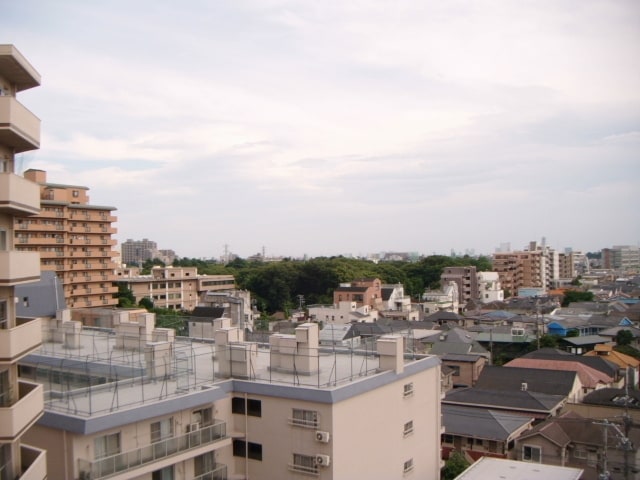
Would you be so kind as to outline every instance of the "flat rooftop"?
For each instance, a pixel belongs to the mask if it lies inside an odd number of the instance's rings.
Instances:
[[[78,348],[67,348],[62,343],[44,342],[39,350],[25,357],[20,363],[22,376],[43,383],[45,390],[45,410],[85,417],[102,414],[177,397],[212,387],[219,383],[228,381],[230,377],[220,375],[220,347],[211,341],[182,337],[176,339],[172,356],[167,365],[167,373],[150,379],[145,356],[145,345],[141,344],[139,349],[122,349],[116,347],[116,333],[110,329],[82,328]],[[256,382],[322,390],[337,389],[375,375],[381,375],[378,356],[373,342],[356,349],[321,347],[312,359],[311,373],[306,374],[271,368],[272,353],[268,344],[257,344],[257,353],[249,367],[249,374],[232,378]],[[405,355],[405,366],[429,356],[423,355]]]

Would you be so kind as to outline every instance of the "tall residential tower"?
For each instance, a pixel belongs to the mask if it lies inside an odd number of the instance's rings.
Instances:
[[[0,479],[42,480],[47,477],[45,452],[21,443],[21,437],[42,416],[44,403],[43,388],[40,384],[28,382],[18,378],[18,361],[41,345],[42,339],[42,327],[39,319],[24,319],[16,317],[16,305],[20,299],[15,296],[15,286],[39,280],[40,276],[39,254],[34,251],[18,251],[15,244],[14,229],[14,218],[28,218],[38,213],[40,208],[39,185],[15,174],[16,153],[38,149],[40,142],[40,120],[16,99],[16,93],[40,85],[40,75],[13,45],[0,45]]]

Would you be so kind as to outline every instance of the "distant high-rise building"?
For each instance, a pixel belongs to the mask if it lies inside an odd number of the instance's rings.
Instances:
[[[637,269],[640,268],[640,247],[625,245],[619,245],[609,248],[602,249],[602,263],[603,268],[621,270]]]
[[[117,301],[113,294],[117,292],[117,287],[113,287],[116,252],[113,248],[116,242],[111,236],[117,232],[112,225],[117,219],[112,214],[116,207],[91,205],[87,194],[88,186],[68,185],[47,182],[46,171],[31,169],[24,172],[26,178],[40,185],[40,213],[32,217],[18,217],[14,223],[18,250],[39,252],[42,270],[55,271],[63,284],[65,299],[69,308],[116,305]]]
[[[40,210],[39,185],[15,174],[15,155],[22,152],[38,149],[40,142],[40,120],[16,99],[16,93],[40,85],[40,75],[13,45],[0,45],[0,479],[27,478],[41,480],[47,478],[46,452],[21,443],[21,437],[43,415],[44,397],[42,385],[18,379],[18,361],[39,347],[42,341],[42,327],[40,318],[17,318],[16,313],[18,302],[30,302],[28,297],[16,298],[16,286],[40,280],[40,262],[38,251],[21,251],[17,248],[14,227],[16,219],[27,219],[37,215]]]
[[[131,263],[142,264],[144,261],[153,259],[157,251],[157,243],[146,238],[142,240],[136,240],[128,239],[124,242],[121,243],[121,259],[124,264],[133,264]]]
[[[477,274],[475,266],[467,266],[463,267],[446,267],[440,277],[441,284],[444,285],[451,281],[455,282],[458,286],[458,291],[459,297],[458,301],[461,308],[463,308],[471,300],[476,301],[479,295]]]

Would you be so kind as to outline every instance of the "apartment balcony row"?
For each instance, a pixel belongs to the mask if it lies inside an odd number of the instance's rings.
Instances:
[[[0,251],[0,286],[12,286],[28,282],[40,280],[40,256],[38,252],[22,251]]]
[[[0,323],[0,363],[15,363],[22,357],[40,346],[42,342],[42,327],[40,319],[17,318],[15,326]]]
[[[36,237],[33,235],[22,234],[18,233],[16,237],[15,241],[18,246],[21,245],[39,246],[42,245],[65,245],[65,240],[63,234],[58,237]]]
[[[86,296],[77,296],[71,295],[68,302],[70,308],[98,307],[103,307],[118,304],[118,299],[109,297],[100,299],[99,297],[92,297],[86,298]]]
[[[39,187],[36,183],[32,182],[12,173],[0,173],[0,213],[4,213],[14,215],[33,215],[39,213],[40,209],[39,194]],[[0,137],[0,144],[3,143]],[[2,121],[0,118],[0,125]]]
[[[74,276],[68,275],[63,279],[64,283],[73,285],[78,284],[98,283],[109,282],[108,288],[112,288],[111,282],[118,280],[113,275],[91,274],[83,274]],[[116,289],[118,287],[112,287]]]
[[[10,395],[7,395],[0,407],[0,442],[10,442],[21,436],[24,431],[36,422],[37,419],[42,415],[44,404],[43,385],[20,380],[18,383],[18,396],[17,400],[13,400]]]
[[[109,477],[114,478],[129,478],[143,473],[141,469],[145,467],[153,467],[149,471],[161,468],[197,455],[196,450],[211,450],[218,443],[230,444],[230,440],[226,433],[226,422],[220,422],[183,435],[169,438],[139,448],[134,450],[91,461],[84,459],[78,459],[78,467],[81,478],[89,478],[93,480]],[[218,464],[219,476],[211,476],[212,479],[226,478],[226,467]],[[205,479],[210,477],[200,476]]]
[[[93,225],[89,225],[85,226],[72,226],[67,229],[73,233],[83,233],[104,234],[116,234],[118,230],[114,227],[101,226],[103,227]]]
[[[15,153],[19,153],[40,148],[40,119],[37,117],[25,107],[14,97],[8,96],[0,97],[0,143],[13,148]]]
[[[92,284],[85,288],[79,288],[74,285],[69,292],[69,295],[79,297],[77,296],[98,295],[97,300],[100,300],[99,296],[101,295],[108,294],[110,298],[110,296],[118,291],[118,288],[110,286],[106,287],[101,287],[95,284]]]
[[[91,212],[88,214],[79,213],[71,211],[68,217],[70,221],[91,222],[95,222],[112,223],[117,221],[117,217],[113,215],[102,215],[96,212]]]

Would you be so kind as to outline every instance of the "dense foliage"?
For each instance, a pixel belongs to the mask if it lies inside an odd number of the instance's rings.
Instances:
[[[288,259],[278,262],[255,262],[237,258],[226,265],[211,261],[191,259],[179,259],[174,262],[173,266],[197,266],[199,274],[234,274],[238,287],[250,291],[260,310],[272,313],[276,311],[288,311],[299,306],[299,295],[303,296],[305,305],[324,303],[333,303],[333,290],[341,283],[348,282],[361,278],[378,277],[386,284],[403,283],[405,290],[405,294],[417,299],[427,288],[437,288],[443,268],[451,266],[476,266],[478,271],[491,271],[491,260],[485,257],[474,258],[468,257],[428,256],[416,262],[405,262],[399,261],[375,263],[367,260],[340,257],[321,257],[308,260],[294,260]]]
[[[459,476],[463,472],[468,468],[470,464],[460,452],[454,450],[451,454],[446,462],[444,467],[441,472],[441,480],[452,480]]]
[[[594,297],[593,293],[586,291],[569,290],[564,293],[564,296],[562,302],[562,307],[567,307],[570,303],[577,302],[588,302],[593,301]]]

